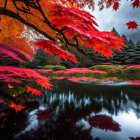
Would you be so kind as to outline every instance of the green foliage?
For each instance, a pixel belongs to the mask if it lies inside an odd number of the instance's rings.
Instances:
[[[65,70],[67,69],[63,66],[59,65],[54,65],[56,66],[52,69],[57,70]]]
[[[125,44],[129,43],[128,42],[128,39],[127,38],[123,33],[122,37],[124,38]]]
[[[138,41],[136,45],[136,46],[140,46],[140,41]]]
[[[116,36],[120,37],[119,33],[118,33],[114,27],[113,28],[111,31],[111,32],[115,33]]]
[[[128,46],[134,46],[135,44],[133,40],[131,38],[128,42]]]
[[[128,70],[128,73],[133,74],[140,74],[140,68],[135,67],[132,67],[125,69]]]
[[[41,68],[45,69],[52,69],[56,66],[54,65],[46,65]]]
[[[32,61],[25,64],[24,65],[25,67],[32,68],[37,68],[39,66],[43,66],[47,64],[47,54],[43,51],[45,50],[39,49],[35,52],[37,53],[34,55],[35,60]]]
[[[48,69],[59,70],[63,70],[67,69],[63,66],[59,65],[47,65],[42,67],[43,69]],[[40,67],[40,68],[41,68],[41,67]]]
[[[126,66],[116,65],[96,65],[91,67],[90,68],[90,69],[97,70],[109,71],[110,70],[118,68],[116,69],[122,69],[126,68]]]

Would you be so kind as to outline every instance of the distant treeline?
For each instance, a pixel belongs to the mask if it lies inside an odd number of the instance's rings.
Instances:
[[[108,58],[102,57],[99,53],[95,53],[95,52],[90,50],[91,57],[89,57],[93,60],[88,60],[87,58],[87,61],[81,61],[81,65],[83,62],[85,67],[86,65],[86,64],[90,66],[91,65],[99,64],[109,62],[109,63],[118,64],[140,64],[140,41],[139,41],[136,43],[131,39],[128,40],[126,36],[124,35],[121,36],[125,38],[125,43],[127,47],[124,47],[124,48],[121,52],[117,51],[114,52],[113,57],[114,58]],[[117,32],[115,28],[114,29],[113,27],[112,32],[114,32],[116,36],[120,36],[118,32]]]

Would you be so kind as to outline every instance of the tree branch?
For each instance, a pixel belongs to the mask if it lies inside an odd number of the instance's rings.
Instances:
[[[5,0],[5,3],[4,8],[6,8],[8,0]]]
[[[39,28],[32,24],[27,22],[27,21],[17,14],[12,11],[8,10],[9,9],[1,8],[0,6],[0,15],[5,15],[13,18],[18,20],[24,24],[32,28],[43,35],[47,38],[53,41],[54,41],[56,40],[47,34],[45,34],[47,33],[43,31],[39,29]]]

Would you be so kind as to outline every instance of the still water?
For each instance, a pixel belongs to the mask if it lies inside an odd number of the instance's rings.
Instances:
[[[17,113],[13,112],[9,112],[9,114],[5,121],[4,126],[0,130],[0,140],[58,140],[130,140],[130,137],[140,137],[140,86],[120,85],[104,85],[89,83],[76,83],[65,80],[55,80],[51,82],[55,85],[52,91],[46,91],[42,89],[46,96],[39,97],[31,96],[30,101],[27,105],[27,108],[22,111]]]

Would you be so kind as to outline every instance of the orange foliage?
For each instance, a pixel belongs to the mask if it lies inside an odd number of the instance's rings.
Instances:
[[[13,86],[9,84],[8,83],[8,88],[13,88]]]
[[[8,106],[10,107],[14,109],[15,109],[16,113],[17,112],[25,108],[25,106],[20,105],[16,105],[13,101],[11,105]]]
[[[5,43],[5,40],[10,37],[12,36],[18,38],[20,34],[21,34],[24,29],[24,24],[15,19],[13,19],[13,18],[1,15],[0,20],[1,18],[0,23],[0,30],[1,28],[0,37],[0,41],[1,43]]]
[[[21,38],[11,37],[7,37],[9,38],[5,38],[4,42],[6,43],[4,44],[10,45],[15,48],[17,48],[31,55],[33,55],[33,48],[32,48],[28,45],[27,40],[26,38]]]

